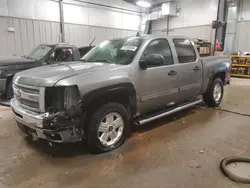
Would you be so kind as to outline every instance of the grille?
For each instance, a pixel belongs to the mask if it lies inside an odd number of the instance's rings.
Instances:
[[[24,99],[18,99],[19,102],[24,105],[34,108],[39,109],[39,102],[32,101]]]
[[[20,104],[20,106],[24,108],[32,111],[39,112],[40,107],[39,102],[39,88],[37,87],[21,85],[13,84],[13,89],[15,98],[17,99]]]

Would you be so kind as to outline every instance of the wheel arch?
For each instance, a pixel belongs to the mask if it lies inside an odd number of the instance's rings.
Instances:
[[[210,77],[208,86],[206,90],[206,93],[208,91],[212,84],[213,80],[217,79],[215,78],[220,78],[222,80],[223,84],[225,84],[226,72],[227,71],[218,71],[216,72]]]
[[[120,103],[126,107],[129,111],[130,112],[130,116],[133,117],[136,113],[137,109],[136,100],[136,91],[133,84],[131,83],[119,83],[121,84],[117,84],[109,86],[102,87],[87,93],[82,96],[82,105],[86,110],[87,113],[92,111],[98,107],[105,104],[105,103],[112,102],[116,102]]]

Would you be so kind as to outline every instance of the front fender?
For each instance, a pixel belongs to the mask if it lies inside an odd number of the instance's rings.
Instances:
[[[101,99],[103,101],[111,99],[116,99],[120,97],[128,97],[129,103],[129,105],[131,109],[131,114],[132,116],[136,114],[137,109],[136,98],[136,91],[134,85],[131,83],[118,83],[120,84],[116,84],[99,88],[94,90],[87,93],[82,96],[82,105],[85,107]]]

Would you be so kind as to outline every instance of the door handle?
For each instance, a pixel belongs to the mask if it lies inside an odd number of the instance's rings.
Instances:
[[[170,76],[176,75],[178,73],[176,71],[172,70],[167,74]]]
[[[201,68],[197,66],[192,70],[197,71],[201,70],[199,69]]]

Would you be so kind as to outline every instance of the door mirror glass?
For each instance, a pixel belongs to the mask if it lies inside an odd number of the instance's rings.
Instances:
[[[139,65],[142,70],[146,70],[147,69],[147,65],[145,60],[140,60],[139,63]]]
[[[164,57],[162,55],[158,54],[151,54],[145,57],[147,58],[145,59],[147,67],[152,67],[164,65]]]

